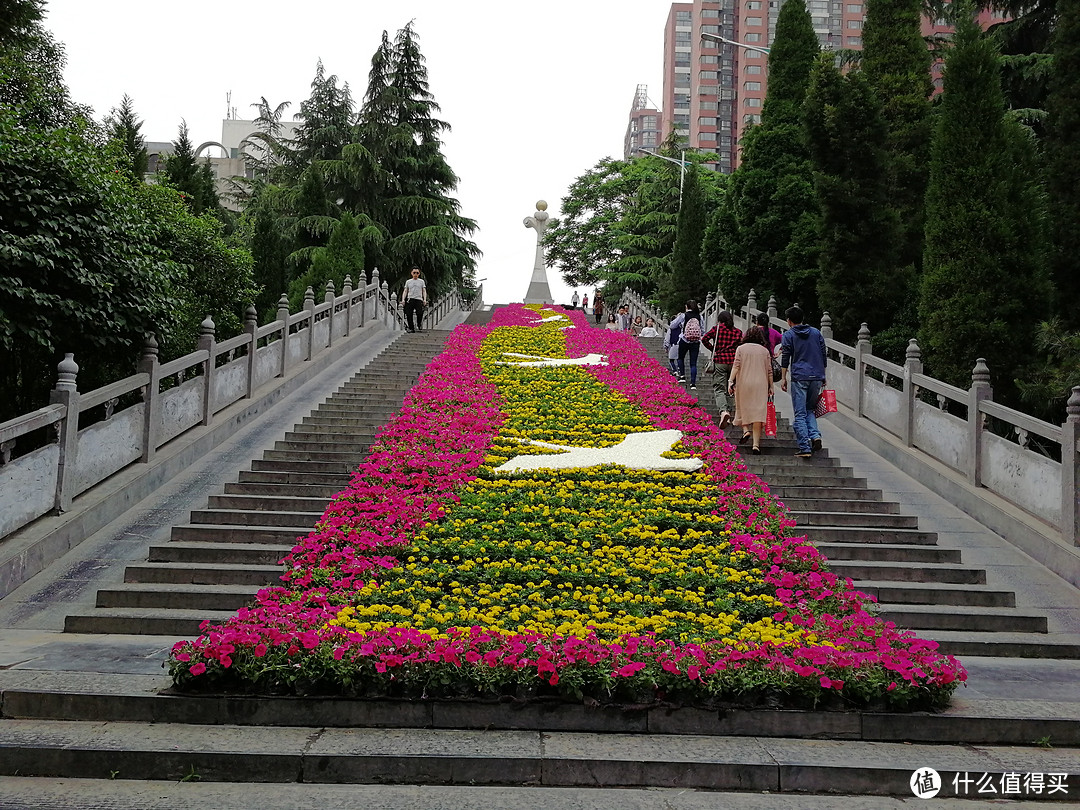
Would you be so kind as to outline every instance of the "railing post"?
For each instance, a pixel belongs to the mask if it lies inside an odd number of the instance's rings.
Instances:
[[[747,326],[749,329],[750,321],[752,320],[753,316],[757,309],[757,295],[755,290],[751,289],[749,292],[747,302]]]
[[[967,475],[970,483],[975,486],[981,486],[981,462],[983,447],[983,439],[985,416],[980,412],[979,405],[982,401],[992,400],[993,392],[990,382],[990,373],[984,358],[978,358],[972,374],[972,381],[968,399],[968,417],[969,449]]]
[[[825,339],[829,340],[833,339],[833,332],[831,314],[827,311],[822,314],[820,331]]]
[[[855,367],[856,393],[855,402],[856,418],[861,418],[863,415],[865,364],[863,357],[872,353],[871,335],[867,324],[863,323],[858,334],[858,338],[855,348]]]
[[[391,303],[388,282],[382,281],[380,287],[380,297],[384,304],[384,324],[396,328],[396,323],[392,317]]]
[[[770,319],[778,317],[778,304],[775,296],[770,296],[767,306],[767,313]]]
[[[328,332],[327,341],[324,348],[328,348],[333,345],[334,331],[334,316],[335,300],[336,296],[335,291],[335,286],[332,280],[328,280],[325,288],[324,303],[330,304],[328,315]]]
[[[204,350],[209,353],[204,365],[203,400],[203,417],[201,423],[204,427],[211,423],[213,415],[213,380],[215,373],[215,359],[214,354],[216,342],[215,333],[216,327],[211,317],[207,316],[201,324],[198,345],[199,350]]]
[[[378,266],[372,269],[371,282],[367,289],[373,291],[372,300],[372,307],[370,315],[371,319],[376,322],[380,321],[379,314],[379,292],[381,288],[380,281],[380,272]]]
[[[308,314],[307,321],[306,360],[310,361],[313,357],[314,341],[315,313],[315,305],[313,288],[309,285],[305,291],[304,302],[304,309]]]
[[[245,398],[251,399],[254,393],[257,362],[257,342],[258,316],[254,305],[249,305],[245,311],[244,332],[249,335],[247,362],[247,382]]]
[[[914,425],[917,396],[917,387],[913,381],[913,374],[923,374],[923,365],[921,359],[921,351],[916,339],[912,338],[907,346],[904,369],[903,392],[903,409],[901,425],[901,438],[904,442],[905,446],[910,447],[914,445]]]
[[[72,353],[66,353],[63,360],[58,364],[58,380],[56,386],[50,393],[50,403],[63,405],[66,409],[64,418],[57,424],[59,452],[54,507],[58,514],[70,510],[75,479],[78,445],[79,415],[79,394],[76,381],[79,369],[78,365],[74,362]]]
[[[347,338],[351,332],[352,324],[352,296],[353,292],[351,275],[346,275],[343,287],[343,294],[345,298],[345,324],[344,334]]]
[[[148,334],[145,339],[143,351],[139,364],[139,372],[148,374],[149,379],[143,393],[144,420],[142,435],[143,447],[140,461],[147,463],[152,460],[156,452],[156,446],[160,421],[160,397],[159,393],[160,377],[158,358],[158,344],[153,334]]]
[[[1065,542],[1080,546],[1080,386],[1072,388],[1066,409],[1067,417],[1062,426],[1062,537]]]
[[[288,297],[286,293],[282,293],[278,303],[277,320],[283,321],[282,332],[282,354],[280,362],[279,376],[284,377],[288,366],[289,348],[290,339],[289,330],[289,326],[290,310]]]

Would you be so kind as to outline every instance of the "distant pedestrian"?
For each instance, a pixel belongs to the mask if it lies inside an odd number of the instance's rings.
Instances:
[[[624,332],[629,331],[631,323],[631,318],[627,305],[621,305],[618,310],[618,321],[620,330]]]
[[[571,302],[572,307],[576,309],[578,306],[580,299],[579,295],[577,290],[575,290],[572,295]]]
[[[683,314],[681,313],[667,325],[664,331],[664,337],[663,346],[666,351],[669,365],[669,370],[674,377],[678,378],[678,370],[677,363],[679,338],[681,334],[681,328],[683,320]]]
[[[765,344],[765,334],[759,326],[753,326],[748,330],[742,343],[735,352],[730,374],[728,393],[734,394],[736,402],[736,414],[735,423],[743,427],[743,440],[752,438],[752,452],[760,455],[760,442],[763,426],[766,420],[768,399],[773,393],[771,354]]]
[[[618,332],[621,331],[615,313],[610,313],[608,316],[606,326],[605,324],[605,329]]]
[[[651,317],[646,319],[645,325],[641,330],[638,337],[645,338],[655,338],[661,336],[656,326],[655,320]]]
[[[757,315],[755,319],[756,325],[762,328],[766,338],[766,346],[772,355],[776,357],[776,351],[781,342],[782,334],[776,329],[771,326],[769,314],[762,312]]]
[[[641,315],[635,317],[633,322],[630,327],[630,334],[634,337],[638,337],[644,327]]]
[[[799,307],[790,307],[785,314],[790,328],[783,334],[781,344],[781,389],[788,392],[790,376],[790,392],[793,409],[793,427],[798,444],[798,451],[795,455],[801,458],[811,458],[812,452],[822,449],[821,435],[815,414],[815,407],[826,382],[827,353],[825,341],[819,330],[803,323],[804,315]]]
[[[582,297],[581,306],[584,313],[588,314],[589,302],[589,297],[587,293]]]
[[[602,321],[604,313],[604,303],[602,298],[594,294],[594,314],[595,322],[598,326]]]
[[[686,381],[685,367],[685,359],[689,354],[690,380],[690,390],[696,390],[697,362],[702,335],[701,316],[695,300],[688,300],[683,315],[683,319],[678,347],[678,370],[681,383]]]
[[[743,332],[735,327],[731,311],[721,310],[718,315],[718,323],[703,336],[702,342],[706,348],[713,352],[713,389],[716,406],[720,414],[720,427],[725,428],[734,421],[736,410],[734,401],[729,395],[729,377],[734,360],[735,353],[743,338]]]
[[[404,307],[404,316],[407,332],[422,332],[424,309],[427,303],[427,296],[426,285],[418,268],[412,268],[409,279],[405,283],[401,300]]]

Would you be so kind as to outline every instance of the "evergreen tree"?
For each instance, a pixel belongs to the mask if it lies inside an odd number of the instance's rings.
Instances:
[[[287,268],[288,241],[282,232],[280,216],[273,198],[281,193],[279,189],[267,189],[255,203],[251,242],[251,251],[253,263],[253,278],[258,290],[254,304],[264,323],[271,315],[275,316],[280,295],[288,290],[291,277]]]
[[[87,111],[71,102],[63,77],[66,59],[63,49],[42,26],[44,0],[4,0],[0,5],[0,108],[17,110],[19,121],[24,125],[43,130],[69,125],[81,117],[88,117]]]
[[[1054,52],[1051,92],[1048,101],[1048,140],[1050,209],[1052,216],[1052,265],[1058,313],[1068,327],[1080,328],[1080,274],[1075,267],[1080,252],[1080,0],[1057,0],[1058,19],[1053,42]]]
[[[884,140],[887,164],[883,167],[890,182],[890,192],[885,204],[895,209],[902,227],[900,264],[921,268],[924,227],[924,201],[926,189],[931,128],[930,96],[933,90],[930,71],[931,55],[921,32],[923,0],[867,0],[861,61],[862,72],[882,104],[882,113],[887,130]],[[905,297],[915,294],[913,288]]]
[[[365,264],[363,238],[357,219],[345,211],[336,223],[326,247],[318,248],[313,251],[311,264],[307,272],[295,279],[290,285],[290,300],[302,299],[308,286],[312,287],[317,301],[321,301],[324,295],[327,282],[332,281],[337,294],[341,293],[346,275],[350,276],[355,284],[363,278]]]
[[[125,94],[119,107],[112,110],[106,122],[110,137],[121,145],[124,153],[131,162],[132,173],[134,178],[141,182],[148,169],[149,160],[145,141],[141,133],[142,122],[136,116],[133,99],[129,95]]]
[[[862,322],[870,324],[875,333],[892,325],[908,291],[910,280],[899,268],[901,243],[899,238],[900,222],[896,210],[890,206],[890,187],[883,147],[886,132],[879,103],[862,73],[840,74],[831,55],[821,57],[816,67],[806,105],[805,124],[814,167],[815,187],[821,214],[821,250],[818,288],[821,305],[830,311],[838,338],[853,343]]]
[[[323,62],[318,60],[316,74],[311,84],[311,94],[300,106],[298,116],[301,122],[297,130],[289,157],[295,175],[299,175],[311,164],[318,161],[336,161],[340,159],[343,147],[354,139],[354,107],[348,83],[339,88],[337,75],[326,76]]]
[[[175,152],[165,160],[163,172],[167,184],[181,193],[190,210],[197,216],[205,211],[214,212],[220,206],[214,186],[213,176],[207,161],[201,167],[196,160],[186,121],[182,121],[179,129],[178,138],[173,144]]]
[[[932,143],[926,217],[926,242],[919,311],[921,325],[920,341],[930,374],[966,389],[977,356],[987,358],[999,399],[1015,401],[1013,379],[1021,365],[1031,357],[1035,324],[1047,311],[1048,289],[1045,249],[1045,199],[1040,184],[1033,140],[1030,133],[1006,114],[995,45],[984,39],[968,5],[957,18],[954,45],[947,57],[944,92]]]
[[[777,18],[774,38],[769,50],[767,70],[767,93],[762,113],[763,124],[798,123],[802,107],[809,85],[811,72],[820,52],[819,42],[809,13],[803,0],[787,0],[783,3]]]
[[[681,304],[690,298],[703,299],[709,285],[702,271],[701,253],[707,222],[706,206],[697,167],[692,166],[686,170],[677,220],[675,243],[672,251],[670,275],[663,280],[660,286],[661,304],[667,311],[677,312]]]

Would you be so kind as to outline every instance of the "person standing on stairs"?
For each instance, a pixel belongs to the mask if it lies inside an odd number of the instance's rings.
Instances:
[[[601,324],[604,313],[604,304],[603,299],[599,297],[599,295],[594,292],[594,314],[595,322],[597,325]]]
[[[713,389],[715,402],[720,415],[720,428],[725,428],[733,422],[736,411],[734,400],[729,394],[729,377],[734,359],[735,353],[743,338],[742,331],[734,326],[733,316],[730,311],[720,310],[717,324],[702,337],[702,344],[713,353]]]
[[[736,414],[735,423],[743,427],[743,439],[752,438],[752,454],[760,454],[760,442],[763,426],[766,420],[767,404],[773,393],[772,356],[766,344],[767,337],[760,327],[754,326],[748,330],[742,343],[735,352],[730,371],[728,394],[734,394],[736,402]]]
[[[686,308],[682,316],[681,333],[678,344],[678,367],[680,382],[685,382],[685,356],[689,353],[690,380],[689,390],[696,390],[697,362],[702,335],[701,316],[695,300],[687,300]]]
[[[414,267],[411,271],[410,277],[405,283],[401,299],[404,306],[404,315],[406,331],[411,332],[422,332],[424,309],[427,303],[427,297],[426,284],[420,276],[420,270]],[[415,315],[415,328],[412,324]]]
[[[799,307],[790,307],[785,314],[790,328],[783,335],[781,343],[781,389],[788,392],[790,379],[790,391],[793,410],[793,427],[798,444],[797,458],[810,458],[813,451],[822,450],[821,435],[815,415],[815,407],[826,382],[827,353],[825,341],[819,330],[803,323],[804,314]]]

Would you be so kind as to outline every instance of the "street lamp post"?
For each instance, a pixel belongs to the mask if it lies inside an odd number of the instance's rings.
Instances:
[[[648,150],[643,147],[638,147],[637,151],[676,164],[680,166],[680,211],[682,205],[684,182],[687,163],[686,158],[686,151],[682,149],[681,156],[681,160],[677,160],[657,153],[657,152]]]
[[[716,40],[731,45],[757,51],[769,55],[770,49],[766,47],[752,45],[731,40],[712,33],[702,32],[700,37]]]

